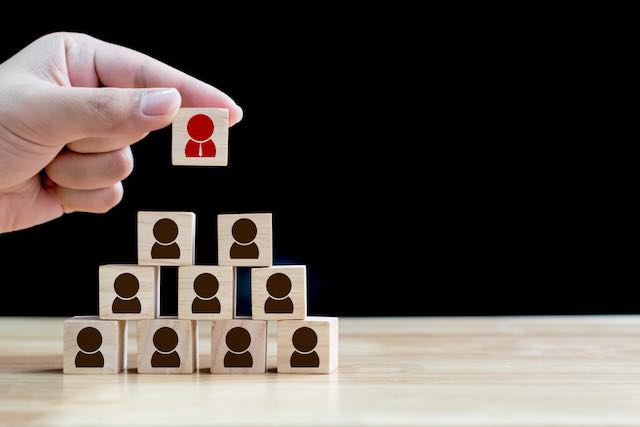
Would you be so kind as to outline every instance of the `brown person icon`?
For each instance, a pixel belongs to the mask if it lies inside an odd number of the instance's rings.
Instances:
[[[85,327],[77,334],[77,343],[80,350],[77,354],[75,360],[75,366],[78,368],[100,368],[104,367],[104,358],[100,350],[102,342],[102,336],[99,330],[93,327]]]
[[[251,354],[247,349],[249,348],[251,341],[251,337],[248,331],[241,327],[234,327],[227,332],[226,337],[226,343],[229,350],[225,355],[224,360],[224,367],[229,367],[248,368],[253,366],[253,358]]]
[[[180,358],[178,352],[174,350],[178,344],[178,335],[172,328],[166,327],[160,327],[154,334],[153,339],[153,343],[156,349],[151,358],[151,367],[163,367],[167,368],[176,367],[180,367]]]
[[[202,273],[195,278],[193,287],[196,295],[192,303],[192,313],[220,313],[221,307],[219,299],[215,296],[219,289],[219,283],[217,279],[213,274],[207,273]]]
[[[292,299],[288,296],[292,287],[290,278],[286,275],[282,273],[275,273],[269,277],[266,283],[266,288],[269,295],[265,302],[264,307],[265,313],[293,313],[294,309]]]
[[[251,220],[247,218],[240,218],[232,225],[232,235],[235,241],[230,248],[230,259],[259,259],[259,249],[254,240],[257,235],[257,228],[255,223]]]
[[[164,217],[156,222],[153,228],[153,235],[157,242],[152,245],[151,255],[152,259],[180,259],[180,249],[178,245],[175,241],[179,232],[177,224],[172,220]]]
[[[117,295],[112,304],[112,313],[141,313],[141,304],[139,299],[135,296],[139,289],[139,282],[136,276],[130,273],[122,273],[114,280],[114,289]]]
[[[295,331],[292,337],[292,344],[296,350],[292,355],[290,359],[290,365],[292,368],[297,367],[319,367],[320,364],[319,357],[315,349],[318,340],[317,335],[314,330],[308,327],[301,327]]]

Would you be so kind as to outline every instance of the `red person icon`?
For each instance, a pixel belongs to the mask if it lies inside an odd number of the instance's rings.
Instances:
[[[187,131],[190,138],[185,147],[185,157],[216,157],[216,147],[211,138],[214,130],[214,124],[211,118],[204,114],[196,114],[190,118],[187,124]]]

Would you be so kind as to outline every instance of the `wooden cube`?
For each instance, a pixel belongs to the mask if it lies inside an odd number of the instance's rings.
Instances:
[[[99,269],[99,314],[101,319],[138,320],[156,318],[159,313],[159,267],[131,265],[101,265]]]
[[[198,337],[197,320],[181,320],[174,317],[163,317],[158,319],[137,321],[137,343],[138,347],[137,362],[138,373],[192,373],[198,369]]]
[[[272,215],[268,213],[256,213],[252,214],[226,214],[218,215],[218,265],[253,267],[264,266],[271,266],[273,262],[272,235]]]
[[[211,345],[211,373],[264,373],[266,369],[267,334],[266,321],[243,319],[235,319],[231,320],[216,320],[212,322]]]
[[[127,325],[125,320],[101,320],[96,316],[77,316],[64,321],[63,370],[64,374],[114,374],[127,369],[127,342],[126,337]]]
[[[235,268],[230,266],[208,266],[199,265],[195,266],[181,266],[178,270],[178,318],[183,319],[205,320],[226,319],[233,319],[235,312],[236,284],[236,275]]]
[[[190,212],[146,212],[138,212],[138,265],[170,266],[183,265],[193,265],[195,257],[195,214]]]
[[[278,373],[314,373],[327,374],[335,370],[338,366],[338,317],[308,317],[304,320],[285,320],[277,322],[277,367]]]
[[[172,127],[172,165],[200,166],[228,166],[228,152],[229,110],[220,108],[181,108],[174,119]]]
[[[266,320],[305,319],[306,315],[306,266],[276,266],[264,268],[251,268],[251,284],[252,318]]]

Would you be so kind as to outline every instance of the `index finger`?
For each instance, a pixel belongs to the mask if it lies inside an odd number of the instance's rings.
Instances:
[[[230,125],[235,124],[241,120],[243,115],[242,109],[227,95],[216,88],[172,67],[146,55],[131,49],[102,41],[86,35],[73,34],[65,40],[67,47],[67,63],[70,81],[73,86],[87,86],[86,82],[97,78],[102,85],[111,87],[132,88],[143,88],[166,87],[176,88],[180,92],[182,99],[182,107],[198,107],[225,108],[229,110],[229,117]]]

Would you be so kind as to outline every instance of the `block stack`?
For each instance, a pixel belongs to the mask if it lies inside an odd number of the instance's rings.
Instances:
[[[104,265],[99,267],[99,316],[72,317],[64,322],[64,374],[117,373],[127,369],[127,321],[137,321],[137,373],[192,373],[199,369],[198,321],[211,321],[210,373],[266,373],[267,321],[277,321],[277,372],[282,373],[330,373],[338,366],[338,318],[307,316],[307,267],[300,265],[273,266],[272,217],[271,213],[223,214],[217,216],[218,265],[195,265],[196,216],[190,212],[138,212],[138,265]],[[178,317],[159,316],[161,266],[178,266]],[[249,318],[236,316],[237,267],[251,267],[252,314]],[[219,109],[185,109],[178,114],[179,123],[174,123],[173,157],[176,157],[176,131],[181,138],[190,119],[205,114],[214,122],[221,117],[217,128],[226,126],[226,114],[220,115]],[[214,153],[226,152],[226,138],[223,150],[212,149]],[[192,152],[203,154],[197,147]]]

